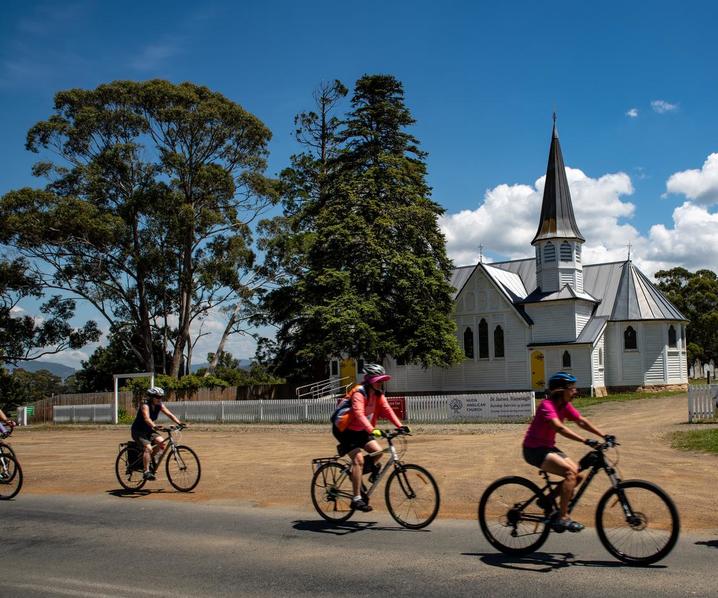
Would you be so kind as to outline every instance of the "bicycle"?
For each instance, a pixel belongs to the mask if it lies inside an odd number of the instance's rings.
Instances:
[[[580,470],[590,470],[569,503],[569,514],[574,509],[599,470],[605,470],[612,485],[597,502],[595,524],[600,541],[610,554],[626,564],[647,565],[658,561],[668,555],[677,542],[680,526],[678,512],[671,498],[658,485],[642,480],[634,479],[622,481],[614,465],[618,462],[610,463],[605,452],[619,444],[614,439],[608,439],[583,456],[580,462]],[[561,481],[552,481],[547,472],[540,470],[546,484],[541,489],[533,481],[517,476],[508,476],[494,481],[483,493],[478,508],[478,518],[482,532],[492,546],[505,554],[522,555],[534,552],[544,544],[551,530],[551,524],[559,515],[557,500]]]
[[[361,495],[367,503],[383,478],[392,469],[385,487],[385,500],[389,513],[398,524],[409,529],[420,529],[429,525],[437,516],[440,505],[440,496],[438,487],[432,475],[424,468],[418,465],[403,463],[392,440],[405,432],[388,430],[382,432],[382,437],[386,439],[388,444],[386,448],[367,455],[373,457],[387,452],[389,457],[383,467],[371,478],[369,487],[362,479]],[[353,492],[351,476],[352,462],[341,453],[333,457],[312,459],[313,474],[311,484],[311,496],[314,507],[325,520],[337,523],[346,521],[356,512],[352,505]]]
[[[9,500],[15,497],[19,492],[23,483],[23,476],[22,469],[12,448],[7,443],[1,442],[12,434],[13,427],[3,429],[5,430],[0,433],[0,500]]]
[[[168,480],[175,489],[181,492],[188,492],[194,489],[200,481],[201,467],[199,459],[194,451],[189,446],[177,444],[179,432],[187,426],[181,425],[158,428],[158,430],[167,432],[168,436],[165,440],[165,448],[161,453],[152,455],[150,463],[150,471],[155,474],[166,456],[165,467]],[[144,468],[143,459],[143,447],[134,441],[121,443],[115,466],[115,472],[118,480],[122,487],[128,490],[135,491],[141,489],[147,481],[143,475]]]

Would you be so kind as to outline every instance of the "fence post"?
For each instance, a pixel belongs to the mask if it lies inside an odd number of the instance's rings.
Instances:
[[[220,422],[223,423],[224,423],[225,412],[224,407],[224,401],[221,401],[221,409]]]
[[[260,406],[260,422],[264,420],[263,413],[263,399],[261,399],[259,400]]]
[[[689,385],[688,396],[688,404],[689,418],[688,423],[693,423],[694,401],[694,390]]]

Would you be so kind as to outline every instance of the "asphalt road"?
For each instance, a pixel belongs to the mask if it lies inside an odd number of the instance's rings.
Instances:
[[[577,596],[716,596],[715,568],[718,555],[718,534],[683,536],[669,558],[647,569],[624,566],[606,553],[592,529],[573,535],[553,535],[539,553],[519,560],[498,554],[485,542],[475,522],[437,519],[428,530],[410,531],[397,527],[384,510],[356,517],[355,521],[336,528],[322,522],[315,513],[189,502],[146,500],[141,496],[44,496],[21,494],[16,500],[0,503],[0,597],[62,596],[196,597],[207,596]]]

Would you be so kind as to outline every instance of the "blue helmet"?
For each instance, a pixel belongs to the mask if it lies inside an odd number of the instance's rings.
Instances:
[[[552,391],[553,390],[567,388],[571,384],[577,381],[576,377],[572,375],[565,372],[558,372],[550,377],[549,382],[549,390]]]

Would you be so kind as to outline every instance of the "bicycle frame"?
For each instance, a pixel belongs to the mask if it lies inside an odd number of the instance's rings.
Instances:
[[[602,450],[594,450],[586,454],[586,456],[593,454],[595,462],[591,465],[587,475],[578,487],[568,505],[568,513],[570,514],[574,509],[598,472],[600,470],[604,470],[609,478],[613,488],[617,488],[622,481],[615,468],[608,463]],[[562,482],[559,480],[551,480],[548,473],[542,470],[541,473],[547,483],[541,488],[542,495],[550,500],[550,504],[545,506],[552,508],[546,508],[547,512],[555,512],[559,509],[556,501],[557,495],[557,491]],[[624,494],[619,488],[617,491],[621,500],[622,506],[627,517],[633,516]]]
[[[165,430],[168,434],[167,438],[160,440],[165,443],[164,451],[157,453],[158,457],[153,453],[153,467],[155,471],[158,470],[164,458],[170,451],[174,451],[174,447],[177,445],[172,435],[173,430],[169,428]],[[156,444],[151,446],[156,446]]]
[[[367,488],[362,480],[362,491],[368,498],[372,495],[390,468],[398,466],[401,462],[398,456],[396,449],[393,445],[391,436],[384,436],[388,443],[388,447],[372,453],[366,453],[366,457],[376,457],[386,453],[389,454],[389,458],[377,475],[373,483]],[[353,462],[348,457],[340,456],[324,458],[316,458],[311,461],[315,469],[327,462],[341,462],[345,468],[345,475],[350,478]]]

